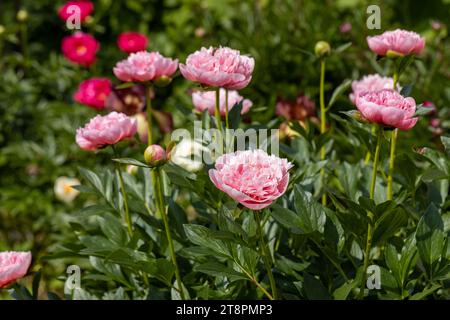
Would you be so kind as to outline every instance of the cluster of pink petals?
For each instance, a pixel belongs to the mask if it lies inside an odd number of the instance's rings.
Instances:
[[[65,57],[69,60],[75,63],[85,66],[90,66],[95,62],[96,54],[100,46],[96,39],[91,35],[79,31],[74,34],[65,37],[62,42],[62,51]]]
[[[32,257],[31,252],[0,252],[0,288],[5,287],[9,284],[25,276],[31,263]]]
[[[146,50],[148,43],[148,38],[143,34],[136,32],[124,32],[119,35],[117,42],[118,46],[120,50],[126,53],[133,53]]]
[[[378,91],[384,89],[393,89],[394,83],[393,79],[390,77],[385,77],[378,74],[373,74],[371,75],[367,75],[362,78],[363,79],[352,81],[352,92],[349,96],[350,100],[354,103],[358,94],[363,92]],[[401,88],[397,83],[397,91],[401,91]]]
[[[287,120],[294,120],[303,121],[307,119],[315,116],[316,110],[315,103],[311,99],[304,95],[300,94],[294,101],[284,100],[286,99],[280,99],[277,101],[276,108],[275,112],[277,116],[283,117]]]
[[[88,16],[93,12],[94,6],[92,2],[90,1],[86,1],[81,0],[77,1],[69,1],[59,8],[58,13],[59,17],[64,21],[65,21],[74,14],[71,7],[76,6],[78,7],[80,15],[80,22],[84,22],[85,21],[87,16]]]
[[[423,49],[425,45],[425,39],[415,32],[397,29],[393,31],[387,31],[380,35],[375,36],[371,37],[367,37],[367,41],[370,49],[378,55],[383,56],[387,55],[388,51],[396,53],[401,55],[420,54]]]
[[[404,97],[394,90],[387,89],[377,91],[362,93],[359,94],[356,99],[356,106],[364,118],[370,122],[381,124],[385,126],[393,127],[402,130],[409,130],[417,123],[418,119],[413,117],[416,110],[416,104],[414,99],[410,97]]]
[[[166,58],[158,52],[153,52],[141,51],[136,53],[131,53],[128,58],[117,63],[113,70],[113,71],[117,78],[123,81],[132,81],[145,82],[154,80],[163,76],[170,77],[175,73],[178,67],[178,60],[173,60],[169,58]]]
[[[82,149],[91,151],[99,149],[109,145],[115,144],[125,139],[133,137],[137,130],[137,125],[136,120],[129,117],[124,114],[115,112],[112,112],[105,116],[98,115],[90,120],[91,121],[82,128],[78,128],[76,134],[76,142]]]
[[[112,85],[111,81],[107,78],[93,78],[82,81],[74,95],[74,100],[80,103],[96,109],[102,109],[105,107],[105,103],[112,90]]]
[[[217,188],[228,194],[232,198],[248,208],[255,210],[259,210],[268,206],[285,192],[289,181],[289,170],[293,165],[285,159],[279,158],[273,155],[268,155],[264,150],[258,150],[236,151],[238,152],[223,155],[216,160],[215,169],[208,170],[210,178]]]
[[[212,116],[215,112],[216,98],[216,91],[197,91],[192,94],[192,100],[196,110],[202,112],[207,109]],[[242,101],[242,107],[241,114],[245,114],[249,111],[253,104],[251,101],[240,96],[238,92],[234,90],[230,90],[228,93],[228,112],[232,109],[234,105]],[[225,89],[221,88],[219,94],[220,98],[219,102],[220,112],[222,116],[225,116],[226,107],[225,98],[226,94]]]
[[[217,87],[222,87],[234,90],[239,90],[247,86],[251,80],[255,62],[253,58],[247,56],[241,55],[239,51],[225,47],[217,48],[210,47],[209,49],[203,48],[188,56],[185,64],[180,64],[180,70],[183,76],[189,80],[208,86]]]

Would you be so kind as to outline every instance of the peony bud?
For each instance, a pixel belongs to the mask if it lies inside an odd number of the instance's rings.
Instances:
[[[144,153],[144,159],[148,166],[153,167],[157,167],[162,165],[167,161],[166,152],[161,146],[154,144],[147,147]]]
[[[329,55],[331,51],[331,48],[328,42],[324,41],[320,41],[316,43],[315,48],[315,53],[317,57],[322,58]]]
[[[26,22],[28,19],[28,12],[26,10],[22,9],[17,12],[17,20],[20,22]]]
[[[4,26],[2,25],[0,25],[0,36],[2,36],[5,32],[6,30]]]
[[[162,76],[157,78],[152,82],[154,82],[156,86],[160,87],[164,87],[170,84],[172,80],[172,78],[164,75]]]

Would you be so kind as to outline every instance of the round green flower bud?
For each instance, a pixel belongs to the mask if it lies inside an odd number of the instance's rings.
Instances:
[[[165,151],[161,146],[154,144],[147,147],[144,153],[144,157],[146,164],[150,167],[157,167],[163,165],[167,160],[167,156]]]
[[[28,12],[26,10],[22,9],[17,12],[17,20],[20,22],[26,22],[28,19]]]
[[[2,36],[6,31],[5,27],[2,25],[0,25],[0,36]]]
[[[317,57],[321,58],[329,55],[331,51],[331,48],[328,42],[324,41],[320,41],[316,43],[315,48],[315,53]]]

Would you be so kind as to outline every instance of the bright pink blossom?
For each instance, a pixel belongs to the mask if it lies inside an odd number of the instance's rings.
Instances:
[[[180,70],[183,76],[189,80],[200,83],[207,86],[222,87],[229,89],[238,90],[247,86],[251,80],[255,62],[253,58],[241,55],[239,51],[225,47],[217,48],[210,47],[209,49],[203,48],[188,56],[185,64],[180,64]]]
[[[77,64],[85,66],[90,66],[95,62],[96,54],[100,46],[96,39],[91,35],[79,31],[72,35],[65,37],[62,42],[62,51],[65,57],[69,60]]]
[[[102,109],[105,107],[105,103],[112,90],[111,85],[112,87],[111,81],[107,78],[93,78],[82,81],[74,95],[74,100],[80,103],[96,109]]]
[[[378,55],[381,56],[386,56],[390,52],[399,55],[420,54],[423,49],[425,45],[425,39],[415,32],[398,29],[392,31],[387,31],[380,35],[375,36],[371,37],[367,37],[367,41],[370,49]]]
[[[192,100],[196,110],[199,112],[203,112],[204,110],[208,110],[211,115],[215,115],[216,95],[216,91],[197,91],[192,94]],[[240,96],[238,92],[234,90],[230,90],[228,93],[228,110],[230,111],[234,105],[242,101],[242,107],[241,114],[245,114],[249,111],[253,104],[251,101]],[[221,88],[219,96],[220,96],[219,104],[221,116],[225,116],[226,107],[225,100],[225,89]]]
[[[32,257],[31,252],[0,252],[0,288],[5,287],[9,284],[25,276],[31,263]]]
[[[72,6],[77,6],[79,10],[80,16],[80,22],[84,22],[89,15],[93,12],[94,6],[92,2],[90,1],[85,1],[82,0],[78,1],[68,1],[62,6],[58,9],[58,14],[60,18],[64,21],[65,21],[74,14],[76,9]]]
[[[373,74],[371,75],[365,75],[362,79],[353,81],[352,84],[352,92],[349,96],[350,100],[354,103],[357,95],[362,92],[377,91],[384,89],[393,89],[394,83],[393,79],[390,77],[385,77],[378,74]],[[397,83],[397,91],[401,91],[401,87]]]
[[[225,192],[232,198],[248,208],[255,210],[259,210],[268,206],[285,193],[289,180],[289,170],[293,165],[285,159],[279,158],[273,155],[268,155],[264,150],[258,150],[236,151],[238,152],[223,155],[216,160],[215,169],[208,170],[210,178],[217,188]]]
[[[153,52],[142,51],[135,53],[131,53],[128,58],[117,63],[113,70],[117,78],[123,81],[138,81],[142,82],[155,80],[163,76],[170,77],[175,73],[178,67],[178,60],[172,60],[172,59],[163,57],[159,52]]]
[[[120,50],[126,53],[133,53],[146,50],[148,43],[148,38],[143,34],[136,32],[122,32],[118,37],[117,43]]]
[[[370,122],[381,124],[385,126],[393,127],[402,130],[409,130],[417,123],[418,118],[413,117],[416,110],[416,104],[414,99],[410,97],[404,97],[396,91],[388,89],[383,89],[383,90],[371,92],[361,93],[356,97],[356,106],[364,118]]]
[[[137,125],[136,120],[129,117],[124,114],[115,112],[112,112],[105,116],[98,115],[90,120],[83,128],[78,128],[76,134],[76,141],[80,148],[91,151],[99,149],[109,145],[115,144],[125,139],[133,137],[137,130]]]

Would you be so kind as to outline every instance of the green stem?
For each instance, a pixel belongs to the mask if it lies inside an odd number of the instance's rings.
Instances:
[[[263,259],[268,276],[271,287],[273,299],[277,300],[278,295],[277,294],[277,290],[275,282],[272,271],[272,261],[271,256],[266,243],[264,233],[262,229],[260,216],[261,212],[262,211],[254,211],[257,227],[257,231],[260,244],[261,254],[262,252]]]
[[[28,43],[28,39],[27,24],[24,22],[22,22],[21,24],[20,22],[21,41],[22,50],[24,66],[25,70],[28,66],[29,56]]]
[[[164,195],[162,188],[161,173],[159,168],[152,169],[152,177],[154,190],[155,202],[157,209],[162,217],[168,242],[171,257],[175,270],[175,275],[177,283],[177,289],[179,292],[182,300],[186,300],[184,293],[179,269],[176,257],[173,241],[171,234],[170,227],[166,210]]]
[[[116,171],[119,177],[120,187],[122,194],[124,202],[125,215],[125,219],[127,226],[128,232],[130,236],[131,237],[133,233],[133,229],[132,224],[128,203],[128,199],[123,178],[122,173],[120,168],[120,164],[116,162],[115,164],[116,166]],[[111,144],[114,154],[114,158],[119,158],[116,148],[112,145]]]
[[[151,103],[152,88],[151,84],[148,84],[146,89],[146,109],[147,113],[148,131],[148,143],[149,147],[153,142],[152,131],[152,101]]]
[[[216,88],[216,97],[215,112],[215,116],[217,124],[217,126],[222,136],[221,114],[220,113],[220,87]]]
[[[228,89],[225,89],[225,115],[226,129],[229,129],[229,120],[228,113],[229,115],[228,98]]]
[[[324,134],[326,130],[326,114],[324,94],[325,71],[325,59],[321,59],[320,83],[320,107],[321,117],[320,134]],[[322,188],[323,188],[324,184],[325,176],[325,170],[323,167],[320,172],[320,176]],[[325,160],[325,146],[322,146],[320,151],[320,155],[321,161]],[[322,197],[322,205],[326,207],[327,201],[327,200],[325,192],[323,192]]]
[[[393,196],[393,178],[395,166],[395,162],[396,144],[398,133],[398,129],[394,129],[391,134],[390,149],[390,153],[389,166],[387,182],[387,200],[392,200]]]
[[[372,212],[368,211],[368,217],[369,219],[367,233],[366,243],[364,255],[364,259],[363,268],[361,288],[360,287],[359,297],[361,300],[364,296],[364,292],[365,284],[367,277],[367,269],[369,265],[370,259],[370,253],[372,245],[373,229],[372,220],[373,216]],[[377,172],[379,162],[381,145],[382,135],[383,132],[380,126],[376,125],[377,137],[377,142],[375,151],[374,155],[371,185],[370,186],[370,199],[374,200]]]

